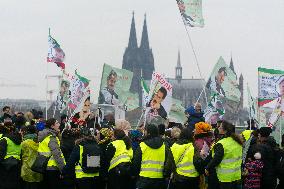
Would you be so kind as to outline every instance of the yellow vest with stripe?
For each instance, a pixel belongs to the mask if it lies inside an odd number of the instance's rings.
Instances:
[[[49,147],[49,143],[51,138],[52,137],[54,136],[50,135],[46,137],[43,141],[39,143],[38,152],[38,153],[47,157],[50,157],[49,162],[48,160],[47,168],[49,167],[53,167],[58,168],[57,164],[52,154],[51,155],[51,151]],[[60,141],[57,136],[56,138],[58,145],[59,147],[60,145]],[[65,164],[65,160],[63,155],[61,151],[61,156],[63,159]]]
[[[176,170],[177,174],[182,175],[186,177],[198,177],[199,175],[199,174],[196,170],[193,163],[194,149],[194,147],[192,143],[185,144],[181,145],[174,143],[172,147],[171,146],[171,151],[173,155],[176,167]]]
[[[16,159],[20,160],[21,149],[21,145],[19,145],[15,144],[12,140],[6,137],[4,137],[0,139],[5,139],[7,142],[7,149],[6,156],[3,158],[6,159],[10,157],[14,157]]]
[[[94,177],[99,176],[99,172],[95,173],[84,173],[81,166],[79,165],[82,165],[83,153],[83,146],[79,145],[80,149],[80,157],[79,164],[75,166],[75,174],[77,179],[84,178],[90,178]]]
[[[242,133],[242,134],[246,141],[250,138],[251,134],[253,131],[254,130],[244,130]]]
[[[164,142],[163,144],[160,148],[156,149],[151,148],[148,146],[143,142],[139,144],[141,145],[140,146],[142,154],[142,159],[140,173],[139,175],[143,177],[150,178],[163,178],[163,172],[165,160],[165,146]]]
[[[220,182],[231,182],[236,181],[241,179],[241,173],[242,153],[242,146],[230,137],[227,137],[217,142],[216,144],[221,143],[224,149],[224,154],[223,158],[221,162],[216,168],[217,176]],[[214,149],[213,151],[213,158],[214,156]]]
[[[114,146],[115,150],[116,149],[113,157],[110,162],[110,165],[108,171],[109,171],[114,168],[121,163],[124,163],[131,162],[131,160],[133,157],[133,152],[132,148],[131,148],[127,150],[126,147],[126,146],[123,140],[116,140],[110,143]]]

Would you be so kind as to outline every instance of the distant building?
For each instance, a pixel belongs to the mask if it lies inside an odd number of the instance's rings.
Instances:
[[[206,99],[204,93],[201,94],[202,91],[205,84],[205,80],[203,79],[183,79],[183,72],[181,64],[180,51],[178,53],[177,65],[175,69],[175,78],[167,78],[168,81],[172,84],[173,88],[173,98],[177,99],[182,101],[184,107],[188,107],[195,104],[198,100],[202,105],[204,109],[206,106]]]
[[[130,90],[131,92],[138,93],[140,101],[139,102],[141,106],[142,102],[142,89],[140,84],[141,80],[141,76],[146,80],[151,80],[153,71],[155,70],[154,63],[154,57],[151,49],[149,43],[148,31],[147,28],[146,16],[145,14],[143,29],[140,45],[138,48],[136,33],[135,20],[134,15],[134,11],[133,13],[131,25],[128,45],[125,50],[123,57],[123,61],[122,68],[130,71],[133,72],[133,78]]]

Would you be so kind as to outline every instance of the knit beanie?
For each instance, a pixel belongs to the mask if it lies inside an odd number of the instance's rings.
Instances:
[[[212,128],[210,124],[203,122],[199,122],[195,124],[195,134],[199,134],[206,133],[210,132],[210,131]]]
[[[259,134],[263,137],[267,137],[271,134],[272,130],[270,127],[261,127],[259,130]]]

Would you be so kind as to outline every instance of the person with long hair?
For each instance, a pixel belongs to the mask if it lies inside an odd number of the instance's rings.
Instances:
[[[230,123],[226,121],[222,121],[222,122],[218,129],[220,134],[224,136],[214,145],[212,154],[213,158],[206,167],[205,172],[206,176],[210,174],[209,170],[215,167],[216,169],[218,179],[219,183],[221,189],[236,189],[240,187],[241,183],[241,174],[242,152],[242,141],[239,136],[235,134],[235,126]]]
[[[108,168],[108,179],[107,188],[116,189],[130,189],[131,187],[130,179],[130,174],[131,162],[133,157],[133,153],[132,146],[130,138],[126,135],[124,131],[119,129],[115,129],[114,132],[114,141],[110,143],[107,147],[106,152],[106,161],[105,168]]]

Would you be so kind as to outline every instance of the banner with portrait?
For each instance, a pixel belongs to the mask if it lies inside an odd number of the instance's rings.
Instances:
[[[133,76],[133,73],[127,70],[113,67],[107,64],[104,64],[100,88],[99,96],[98,100],[98,104],[104,104],[117,106],[121,108],[122,109],[128,110],[132,110],[138,107],[139,107],[139,98],[135,98],[139,95],[138,94],[134,94],[130,92],[129,91],[131,84]]]
[[[155,117],[160,117],[165,120],[166,119],[167,119],[171,108],[172,102],[172,86],[166,79],[163,75],[155,71],[152,75],[152,79],[151,81],[149,95],[149,99],[147,103],[146,101],[146,119],[148,122],[150,118],[151,119]]]
[[[56,110],[60,112],[61,113],[65,110],[66,110],[70,96],[69,94],[70,82],[68,79],[69,78],[62,78],[60,82],[59,91],[59,92],[56,99]]]
[[[258,100],[258,104],[261,109],[261,113],[265,113],[266,121],[262,120],[262,124],[272,127],[276,126],[280,116],[283,116],[284,108],[284,71],[264,68],[258,68],[258,75],[259,85],[258,92],[259,90]]]
[[[240,101],[241,93],[238,85],[237,78],[236,74],[229,68],[222,57],[220,57],[218,61],[214,67],[210,77],[206,85],[206,86],[209,90],[213,96],[216,93],[220,95],[220,96],[233,101],[238,102]]]
[[[191,27],[204,27],[204,21],[202,13],[202,0],[176,0],[177,2],[178,7],[182,17],[184,24]]]

